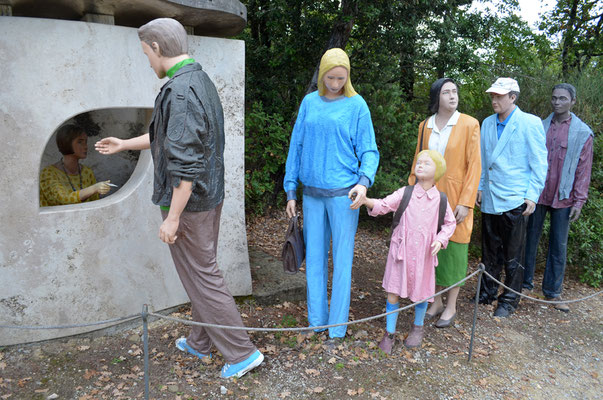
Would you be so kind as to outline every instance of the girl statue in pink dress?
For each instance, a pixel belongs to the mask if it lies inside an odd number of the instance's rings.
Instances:
[[[446,172],[446,162],[439,152],[432,150],[424,150],[418,154],[415,172],[417,179],[417,185],[401,188],[383,199],[375,199],[367,198],[362,204],[366,205],[371,216],[381,215],[396,211],[402,201],[405,191],[410,190],[411,196],[397,226],[393,230],[382,286],[387,293],[386,312],[399,309],[399,297],[408,298],[413,302],[420,302],[415,308],[415,318],[414,323],[404,343],[408,348],[420,346],[424,334],[423,326],[427,303],[426,299],[435,294],[435,268],[438,262],[436,256],[441,248],[445,248],[456,227],[455,217],[446,197],[442,197],[435,184]],[[378,346],[389,355],[394,344],[398,313],[393,313],[386,316],[386,333]],[[442,224],[440,220],[440,200],[447,202]]]

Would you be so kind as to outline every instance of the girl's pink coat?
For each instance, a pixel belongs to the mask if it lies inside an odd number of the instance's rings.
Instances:
[[[420,185],[416,185],[407,208],[402,216],[399,224],[393,233],[387,260],[383,282],[383,288],[389,293],[393,293],[403,298],[409,298],[414,302],[422,301],[435,293],[435,268],[437,264],[437,256],[431,256],[431,244],[436,240],[440,241],[445,249],[456,227],[454,215],[448,203],[444,221],[440,232],[436,236],[440,196],[439,192],[435,186],[426,192]],[[385,198],[380,200],[376,200],[373,209],[369,211],[369,215],[374,216],[395,212],[402,199],[405,188],[403,187]]]

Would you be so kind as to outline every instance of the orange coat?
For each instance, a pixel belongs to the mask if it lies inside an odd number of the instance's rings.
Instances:
[[[462,223],[458,225],[450,240],[459,243],[469,243],[473,226],[473,210],[478,189],[481,172],[480,137],[480,130],[479,123],[475,118],[461,113],[457,123],[452,129],[444,155],[447,167],[446,173],[436,184],[438,189],[446,194],[453,212],[458,204],[463,205],[469,208],[469,213]],[[414,170],[419,150],[419,143],[422,127],[428,120],[424,120],[419,126],[419,136],[408,184],[414,184],[416,179],[414,174]],[[426,126],[423,135],[423,150],[428,149],[429,140],[432,130]]]

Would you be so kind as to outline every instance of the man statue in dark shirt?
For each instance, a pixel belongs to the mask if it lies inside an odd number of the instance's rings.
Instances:
[[[560,300],[566,264],[567,244],[570,223],[579,217],[583,204],[587,201],[593,157],[593,131],[570,110],[576,102],[576,89],[571,84],[561,83],[553,87],[551,101],[553,112],[543,122],[546,138],[546,145],[548,153],[548,170],[544,188],[539,198],[535,211],[530,217],[528,223],[524,266],[525,266],[523,289],[533,290],[533,279],[537,250],[546,214],[550,214],[550,224],[549,241],[542,287],[543,292],[547,300]],[[556,309],[565,312],[570,312],[567,303],[555,304]]]
[[[234,300],[227,288],[216,262],[216,254],[221,211],[224,197],[224,122],[222,106],[215,86],[199,64],[189,57],[186,31],[178,21],[168,18],[158,18],[140,27],[138,33],[143,51],[158,78],[169,77],[157,97],[148,133],[126,141],[111,136],[96,143],[97,150],[103,154],[112,154],[125,150],[151,149],[154,165],[154,187],[152,201],[161,208],[163,222],[159,231],[159,238],[168,245],[179,276],[191,301],[193,321],[232,326],[243,326],[242,321]],[[239,377],[261,364],[264,357],[251,342],[245,331],[193,326],[188,337],[176,340],[176,347],[201,359],[211,356],[212,344],[218,349],[227,361],[220,373],[223,378]]]

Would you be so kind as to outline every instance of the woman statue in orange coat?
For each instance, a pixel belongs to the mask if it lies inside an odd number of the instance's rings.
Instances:
[[[474,118],[457,111],[459,97],[457,84],[451,78],[440,78],[431,85],[429,111],[434,114],[419,125],[419,135],[414,159],[411,171],[415,168],[418,153],[425,149],[436,150],[445,157],[447,168],[446,174],[437,182],[437,188],[446,194],[456,220],[457,226],[447,248],[438,253],[438,266],[436,270],[436,284],[439,288],[451,286],[466,276],[468,261],[468,244],[470,240],[473,224],[473,208],[477,194],[481,170],[480,143],[480,129],[478,121]],[[456,286],[448,292],[446,305],[444,306],[441,296],[436,296],[426,315],[426,319],[441,316],[434,326],[441,328],[450,326],[456,317],[456,301],[461,286]],[[415,184],[415,174],[411,172],[408,183]]]

